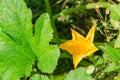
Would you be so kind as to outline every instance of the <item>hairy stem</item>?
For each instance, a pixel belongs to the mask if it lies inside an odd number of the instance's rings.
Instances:
[[[53,16],[53,19],[56,19],[62,15],[67,15],[73,13],[77,11],[79,11],[87,9],[92,9],[97,7],[101,8],[105,8],[109,7],[110,3],[106,2],[97,2],[99,3],[95,3],[84,5],[82,5],[78,7],[74,8],[70,8],[66,10],[64,10],[61,12]]]
[[[49,14],[51,19],[52,27],[54,31],[55,42],[56,41],[59,45],[60,41],[59,36],[56,28],[55,23],[53,19],[53,17],[50,5],[49,0],[43,0],[45,1],[46,9],[46,10]]]

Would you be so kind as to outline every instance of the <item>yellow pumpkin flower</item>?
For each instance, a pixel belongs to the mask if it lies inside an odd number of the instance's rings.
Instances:
[[[74,68],[76,68],[78,64],[83,58],[87,56],[91,56],[92,54],[98,50],[98,47],[97,49],[93,43],[94,37],[94,36],[96,25],[93,25],[89,32],[88,31],[88,35],[85,37],[84,37],[77,32],[75,30],[71,29],[72,35],[72,39],[67,41],[67,42],[64,43],[59,45],[59,48],[67,50],[69,53],[73,55],[73,60]]]

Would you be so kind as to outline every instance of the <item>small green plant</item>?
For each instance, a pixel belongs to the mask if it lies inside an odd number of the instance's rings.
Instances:
[[[41,3],[37,3],[37,0],[32,1],[31,3],[27,4],[29,7],[33,2],[40,6],[38,8],[33,10],[33,15],[31,10],[25,5],[31,0],[0,0],[0,80],[119,80],[120,78],[120,41],[120,13],[119,15],[120,7],[119,0],[116,1],[116,3],[111,0],[107,2],[103,0],[96,2],[90,3],[89,1],[69,0],[58,0],[55,4],[51,6],[51,3],[54,3],[54,1],[49,2],[49,0],[40,0]],[[69,40],[65,38],[69,38],[71,36],[68,28],[64,27],[65,25],[69,24],[79,32],[81,32],[84,36],[88,30],[85,29],[91,29],[87,24],[95,22],[98,24],[95,35],[95,40],[94,45],[100,50],[98,51],[90,57],[81,58],[81,62],[79,64],[78,62],[74,69],[72,62],[73,60],[70,54],[64,50],[59,49],[58,45]],[[81,40],[76,39],[76,42],[85,39],[86,45],[84,49],[85,49],[87,53],[90,49],[88,46],[93,44],[87,45],[87,39],[82,37]],[[76,26],[79,23],[87,26],[83,29]],[[95,8],[97,15],[93,12],[89,13],[86,13]],[[95,17],[88,17],[85,15],[91,15]],[[81,44],[76,47],[80,47],[85,44]],[[36,12],[40,9],[45,9],[38,12]],[[51,7],[55,9],[51,11]],[[61,11],[57,10],[61,7]],[[92,37],[93,42],[93,35],[88,37]],[[84,55],[86,53],[79,53]],[[79,51],[84,52],[82,49]],[[63,5],[59,4],[63,2]],[[100,9],[104,9],[101,12]],[[45,5],[42,4],[43,1]],[[97,16],[100,18],[95,18]],[[72,36],[75,38],[75,35]],[[76,57],[78,57],[76,54],[75,53]],[[75,52],[77,51],[72,51]],[[79,62],[79,57],[78,61]]]

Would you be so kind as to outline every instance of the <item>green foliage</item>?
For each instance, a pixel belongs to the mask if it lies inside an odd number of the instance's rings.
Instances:
[[[115,39],[115,44],[114,44],[116,48],[120,48],[120,32],[119,34],[116,40]]]
[[[50,80],[47,76],[36,74],[29,79],[31,80]]]
[[[0,80],[57,80],[112,80],[119,80],[120,78],[120,49],[120,13],[119,15],[120,7],[120,0],[107,0],[109,1],[103,0],[65,0],[0,0]],[[93,56],[84,58],[76,69],[73,69],[72,58],[71,54],[61,49],[61,55],[58,46],[56,45],[68,40],[65,39],[71,39],[70,28],[71,27],[81,34],[86,35],[90,27],[93,23],[98,23],[95,35],[95,45],[100,49]],[[86,73],[90,72],[90,74]]]
[[[112,61],[115,61],[116,63],[120,63],[120,50],[118,49],[113,48],[109,46],[105,46],[104,53],[108,55]]]
[[[110,61],[114,62],[110,64],[109,65],[109,66],[103,71],[108,72],[115,70],[120,69],[120,50],[118,49],[116,49],[106,45],[104,48],[104,53],[107,54],[108,58],[109,56]]]
[[[120,9],[120,4],[118,5],[111,5],[110,8],[111,13],[110,17],[115,20],[118,20],[120,17],[119,11]]]
[[[65,80],[93,80],[90,75],[87,74],[85,69],[80,67],[81,68],[78,68],[69,72],[66,77]]]
[[[0,79],[3,80],[15,80],[20,78],[21,77],[25,76],[29,76],[31,71],[32,71],[32,66],[34,63],[34,59],[35,61],[36,57],[33,52],[30,45],[29,44],[29,38],[32,34],[32,27],[31,20],[32,16],[30,10],[26,7],[24,2],[22,0],[18,2],[17,0],[9,0],[11,1],[6,0],[2,0],[2,2],[0,4],[1,5],[0,8],[1,9],[0,16],[0,28],[1,26],[0,35],[0,65]]]
[[[3,80],[16,80],[22,77],[29,76],[32,71],[32,66],[34,65],[38,67],[42,72],[52,73],[54,71],[56,64],[57,66],[57,61],[59,57],[59,50],[56,45],[52,45],[48,43],[52,40],[52,34],[53,32],[50,23],[49,15],[48,14],[44,14],[37,20],[35,25],[34,28],[34,35],[33,32],[33,26],[31,22],[32,16],[31,11],[28,9],[23,1],[24,0],[17,1],[19,0],[9,0],[11,1],[6,0],[2,0],[0,8],[1,12],[0,13],[0,29],[1,27],[0,34],[0,79]],[[37,61],[37,64],[34,63]]]
[[[42,72],[51,73],[54,71],[56,64],[57,66],[57,61],[59,57],[59,50],[56,45],[50,45],[49,43],[51,40],[53,35],[51,34],[53,33],[52,28],[50,24],[50,22],[49,15],[47,14],[43,14],[36,22],[35,27],[34,25],[35,29],[34,27],[35,32],[34,33],[34,37],[33,37],[31,42],[31,46],[33,46],[32,48],[36,55],[38,59],[38,65],[37,63],[39,70],[40,68]]]
[[[120,8],[120,4],[116,5],[111,5],[110,8],[111,13],[110,16],[111,18],[110,19],[111,23],[113,26],[114,27],[117,29],[119,29],[119,34],[115,42],[115,46],[116,48],[120,48],[120,16],[119,12]]]

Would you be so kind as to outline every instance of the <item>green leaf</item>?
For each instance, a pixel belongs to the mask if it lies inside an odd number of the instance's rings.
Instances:
[[[0,79],[3,80],[16,80],[20,78],[20,77],[29,76],[31,71],[32,71],[32,66],[34,63],[34,59],[36,59],[36,57],[33,52],[30,46],[29,47],[28,38],[30,35],[30,31],[32,31],[32,27],[31,23],[32,15],[30,10],[28,9],[23,1],[24,0],[2,0],[0,4],[0,28],[1,26],[0,35]],[[32,32],[31,33],[32,35]]]
[[[116,0],[119,2],[120,2],[120,0]]]
[[[110,8],[111,13],[110,16],[110,21],[113,27],[119,30],[119,35],[120,33],[120,13],[119,15],[120,8],[120,4],[116,5],[111,5]],[[120,34],[115,41],[115,44],[114,45],[116,48],[120,48]]]
[[[119,22],[120,18],[120,13],[119,15],[120,8],[120,4],[116,5],[111,5],[109,9],[110,9],[111,12],[110,17],[110,21],[113,27],[117,29],[120,29],[120,20]]]
[[[111,13],[110,16],[112,19],[116,20],[120,19],[120,13],[119,15],[120,8],[120,4],[118,5],[111,5],[110,8]]]
[[[35,65],[35,61],[39,62],[37,63],[38,67],[42,72],[51,73],[53,72],[57,64],[57,61],[59,57],[60,51],[59,53],[59,48],[55,45],[49,44],[52,38],[52,29],[50,25],[50,21],[49,16],[48,14],[43,14],[36,22],[34,29],[35,34],[33,34],[33,33],[32,16],[31,12],[26,6],[26,5],[23,0],[1,0],[0,5],[0,80],[18,80],[19,78],[26,77],[30,75],[32,71],[32,66]]]
[[[29,79],[31,80],[50,80],[47,76],[38,74],[36,74]]]
[[[120,80],[120,75],[117,75],[115,78],[115,80]]]
[[[52,79],[55,80],[64,80],[65,74],[67,73],[63,73],[61,74],[56,74],[58,75],[54,74],[56,75],[51,75]]]
[[[120,48],[120,32],[119,34],[116,40],[115,41],[115,45],[114,43],[115,48]]]
[[[120,50],[118,49],[116,49],[106,45],[104,49],[104,53],[108,55],[110,59],[116,62],[116,63],[120,63]]]
[[[110,21],[112,25],[115,29],[120,29],[120,21],[119,20],[115,20],[111,18],[110,17]]]
[[[80,67],[81,68],[74,69],[76,70],[71,70],[67,75],[65,79],[66,80],[93,80],[91,76],[87,74],[85,69]]]
[[[108,64],[110,65],[108,66],[104,69],[104,73],[107,72],[109,72],[120,69],[119,65],[120,66],[120,65],[116,64],[117,63],[110,63],[112,64]]]
[[[9,0],[11,1],[6,0],[2,0],[2,2],[0,4],[1,5],[0,8],[0,15],[1,13],[0,18],[0,26],[5,33],[6,31],[6,35],[7,34],[15,41],[17,42],[15,43],[22,44],[27,44],[28,40],[30,37],[31,35],[32,37],[32,26],[31,22],[32,16],[31,11],[27,8],[25,2],[24,4],[23,0],[19,1],[20,0]]]
[[[56,45],[49,44],[49,43],[51,40],[53,36],[52,34],[53,32],[52,28],[50,24],[50,22],[49,15],[47,14],[42,14],[44,15],[40,15],[42,16],[37,20],[34,28],[35,32],[34,36],[31,43],[33,47],[32,47],[34,51],[38,58],[38,68],[43,72],[48,73],[52,73],[55,69],[57,64],[57,60],[58,60],[60,54],[59,49]]]

